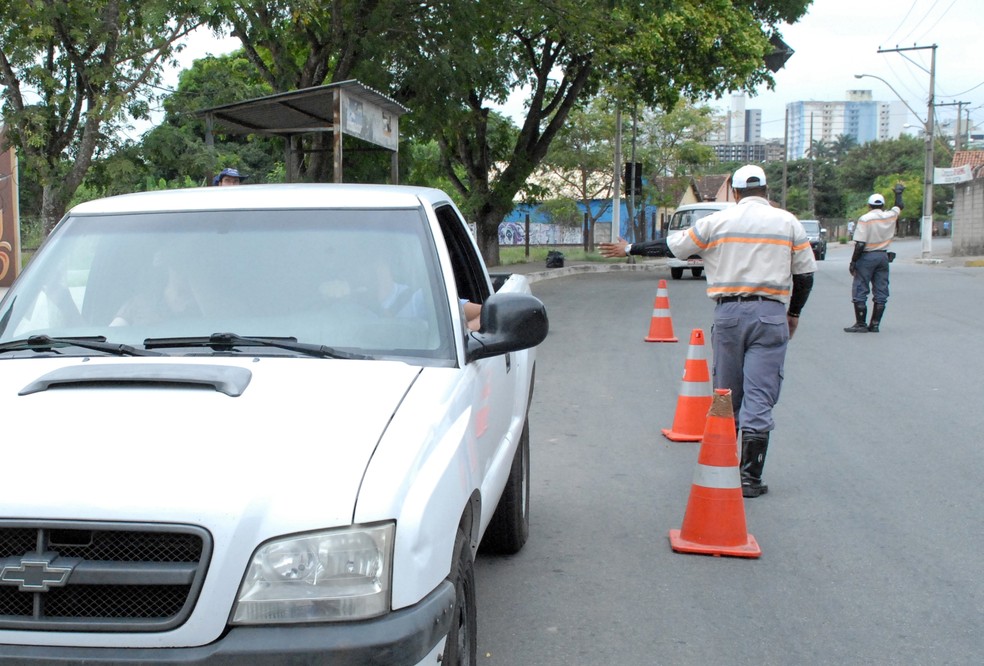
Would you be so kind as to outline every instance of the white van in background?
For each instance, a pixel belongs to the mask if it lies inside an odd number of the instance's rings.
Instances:
[[[673,214],[669,223],[667,235],[683,230],[689,229],[696,221],[710,214],[734,205],[734,202],[703,202],[701,203],[681,205]],[[685,269],[691,270],[693,277],[698,278],[702,276],[704,264],[702,259],[697,254],[686,258],[669,257],[666,264],[670,267],[672,279],[681,279]]]

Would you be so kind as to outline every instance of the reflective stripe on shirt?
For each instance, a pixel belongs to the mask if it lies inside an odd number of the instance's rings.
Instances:
[[[859,218],[854,233],[853,240],[866,243],[864,252],[887,250],[895,234],[897,220],[901,211],[896,206],[888,210],[873,209]]]
[[[667,239],[668,246],[676,257],[698,254],[703,258],[707,282],[707,295],[713,299],[731,295],[761,295],[788,304],[792,288],[792,274],[810,273],[816,270],[815,260],[805,231],[793,214],[781,209],[772,207],[766,199],[759,197],[746,197],[733,206],[700,219],[688,230],[670,235]]]

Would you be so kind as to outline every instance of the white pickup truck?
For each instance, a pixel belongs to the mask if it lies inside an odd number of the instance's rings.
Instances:
[[[529,531],[529,407],[533,389],[535,348],[548,334],[547,312],[519,274],[493,281],[460,214],[448,197],[438,190],[393,186],[259,185],[132,194],[83,203],[68,213],[0,303],[0,411],[4,416],[0,494],[0,662],[21,664],[476,664],[476,615],[473,561],[480,544],[491,552],[514,553],[524,545]],[[480,303],[480,329],[470,330],[463,311]]]

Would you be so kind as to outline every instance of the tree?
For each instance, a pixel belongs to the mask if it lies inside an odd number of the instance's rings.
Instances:
[[[791,161],[786,164],[787,182],[786,209],[804,219],[819,218],[835,218],[844,216],[845,204],[844,193],[840,185],[836,166],[831,162],[805,159]],[[772,198],[778,200],[781,190],[783,165],[775,162],[764,165]],[[811,167],[813,171],[812,185],[813,189],[813,207],[811,211],[810,180]]]
[[[897,139],[868,142],[851,150],[840,163],[840,177],[842,185],[847,189],[870,194],[875,180],[882,175],[912,172],[922,173],[925,162],[925,144],[922,140],[904,134]]]
[[[39,181],[41,190],[41,212],[46,233],[60,219],[91,165],[94,156],[112,145],[114,130],[129,117],[146,118],[150,86],[158,84],[162,64],[170,58],[177,42],[198,24],[190,10],[191,3],[169,0],[91,0],[83,3],[66,0],[21,0],[0,4],[0,80],[4,84],[2,116],[10,138],[27,170]]]
[[[708,138],[715,126],[712,109],[706,105],[696,105],[684,99],[669,110],[646,110],[641,114],[638,133],[638,150],[651,172],[658,176],[676,176],[693,175],[703,172],[716,161],[714,149],[707,145]]]
[[[498,264],[498,224],[512,208],[514,197],[547,154],[550,145],[580,101],[595,96],[604,81],[621,101],[671,108],[679,97],[696,98],[754,87],[770,79],[763,58],[771,49],[768,39],[780,21],[794,22],[805,12],[810,0],[763,0],[752,3],[688,0],[670,3],[647,0],[635,3],[563,0],[546,3],[537,0],[444,1],[430,4],[411,31],[417,38],[401,42],[400,100],[412,108],[427,108],[426,117],[415,116],[413,123],[423,135],[435,138],[441,148],[449,178],[464,200],[465,214],[476,223],[478,242],[487,263]],[[525,118],[507,160],[500,162],[487,145],[490,104],[503,102],[514,88],[528,89]]]
[[[610,209],[613,190],[612,140],[615,134],[614,117],[601,98],[595,98],[583,107],[579,107],[572,112],[552,143],[539,171],[549,177],[549,182],[561,187],[548,187],[556,195],[559,190],[573,193],[581,203],[588,216],[588,228],[592,228],[597,220]],[[590,202],[600,199],[604,204],[592,209]]]
[[[283,161],[283,140],[279,138],[239,134],[226,134],[216,127],[211,148],[205,142],[206,131],[204,118],[197,114],[198,110],[272,94],[272,89],[241,51],[218,57],[209,56],[195,61],[192,66],[181,73],[176,91],[164,101],[165,114],[162,122],[145,135],[140,153],[155,178],[171,182],[182,182],[186,176],[199,183],[209,174],[214,174],[228,165],[252,176],[249,182],[275,180],[271,176]]]
[[[543,213],[549,222],[560,226],[573,227],[578,227],[581,223],[582,213],[576,204],[572,199],[560,197],[546,200],[539,206],[539,210]]]
[[[830,155],[832,160],[836,163],[840,163],[858,144],[854,136],[847,134],[839,134],[830,146]]]
[[[392,0],[219,0],[208,18],[211,26],[218,31],[228,30],[242,43],[243,53],[273,92],[285,92],[356,78],[370,86],[385,90],[391,86],[393,70],[391,54],[400,40],[413,41],[419,38],[410,28],[416,21],[414,15],[428,12],[428,4]],[[306,144],[303,150],[292,151],[293,169],[303,180],[326,181],[331,179],[332,160],[331,137],[321,131],[304,137]]]

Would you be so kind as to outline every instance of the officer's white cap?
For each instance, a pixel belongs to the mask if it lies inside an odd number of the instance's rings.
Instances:
[[[871,195],[868,199],[868,205],[874,206],[883,205],[885,204],[885,199],[880,193],[876,193]]]
[[[761,167],[754,165],[746,165],[735,171],[732,177],[732,188],[739,189],[761,187],[766,185],[766,175]]]

